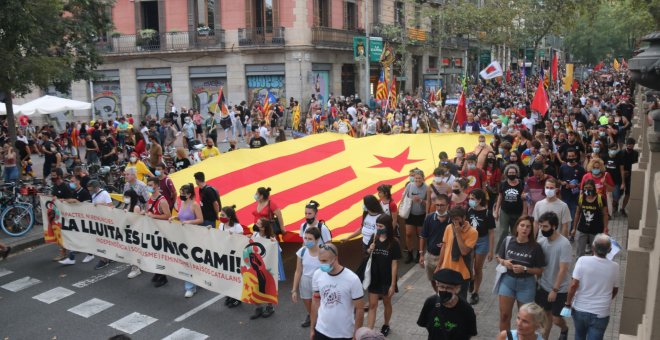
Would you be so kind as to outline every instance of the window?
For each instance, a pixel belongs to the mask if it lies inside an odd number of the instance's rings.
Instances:
[[[273,33],[273,0],[254,0],[255,16],[255,26],[259,32],[264,33]]]
[[[372,0],[372,7],[373,11],[372,18],[370,18],[370,21],[375,24],[379,24],[380,22],[381,5],[381,1],[379,0]]]
[[[421,6],[419,5],[415,5],[414,10],[414,24],[417,29],[421,28],[421,23],[422,19],[421,12]]]
[[[428,59],[428,68],[432,69],[436,69],[437,67],[438,58],[434,56],[429,56]]]
[[[215,29],[215,25],[216,11],[217,8],[216,3],[217,0],[195,0],[196,14],[197,24],[197,28],[203,30],[207,28],[211,30]]]
[[[357,6],[355,2],[350,1],[344,1],[344,29],[349,30],[357,30]]]
[[[319,27],[330,27],[331,25],[330,12],[331,14],[331,0],[314,0],[314,26]]]
[[[405,26],[405,9],[404,4],[402,1],[398,1],[396,2],[395,3],[395,8],[394,17],[395,23],[396,23],[402,26]]]

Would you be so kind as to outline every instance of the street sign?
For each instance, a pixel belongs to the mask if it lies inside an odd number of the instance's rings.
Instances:
[[[366,48],[366,37],[362,36],[354,36],[353,41],[354,61],[364,61],[366,57],[367,53]],[[369,42],[369,54],[371,62],[379,62],[383,49],[383,39],[380,37],[370,37]]]
[[[370,61],[375,62],[376,62],[380,61],[381,55],[383,51],[383,39],[380,37],[370,37],[369,43],[370,55]]]

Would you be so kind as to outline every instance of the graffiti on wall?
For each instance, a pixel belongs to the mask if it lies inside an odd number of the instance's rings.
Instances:
[[[172,88],[170,80],[143,80],[139,82],[140,94],[141,110],[142,116],[150,115],[159,119],[163,118],[166,113],[169,112],[172,106]]]
[[[329,96],[329,71],[316,71],[313,73],[314,81],[314,93],[317,100],[321,106],[322,110],[324,111],[328,108],[327,103]]]
[[[217,105],[219,88],[226,85],[226,78],[216,78],[214,79],[195,79],[191,80],[192,92],[192,98],[193,108],[199,111],[204,118],[207,118],[207,112],[219,112]],[[223,89],[226,100],[227,98],[227,90],[225,86]]]
[[[250,106],[251,106],[258,102],[263,105],[264,101],[269,92],[281,102],[286,102],[285,87],[285,79],[284,75],[264,75],[262,76],[247,76],[248,98],[247,100]]]
[[[94,108],[96,117],[101,118],[105,121],[115,120],[114,119],[121,115],[121,102],[120,85],[118,81],[113,81],[111,82],[95,82],[93,87],[94,97]]]

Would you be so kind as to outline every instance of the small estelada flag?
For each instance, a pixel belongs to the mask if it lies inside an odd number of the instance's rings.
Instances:
[[[480,72],[480,76],[484,79],[488,80],[494,78],[503,76],[503,71],[499,62],[496,61],[492,61],[486,68]]]

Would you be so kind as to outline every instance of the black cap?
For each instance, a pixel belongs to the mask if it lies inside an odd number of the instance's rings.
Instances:
[[[461,285],[465,281],[460,273],[456,271],[449,269],[444,268],[438,271],[433,275],[433,279],[438,282],[450,285]]]

